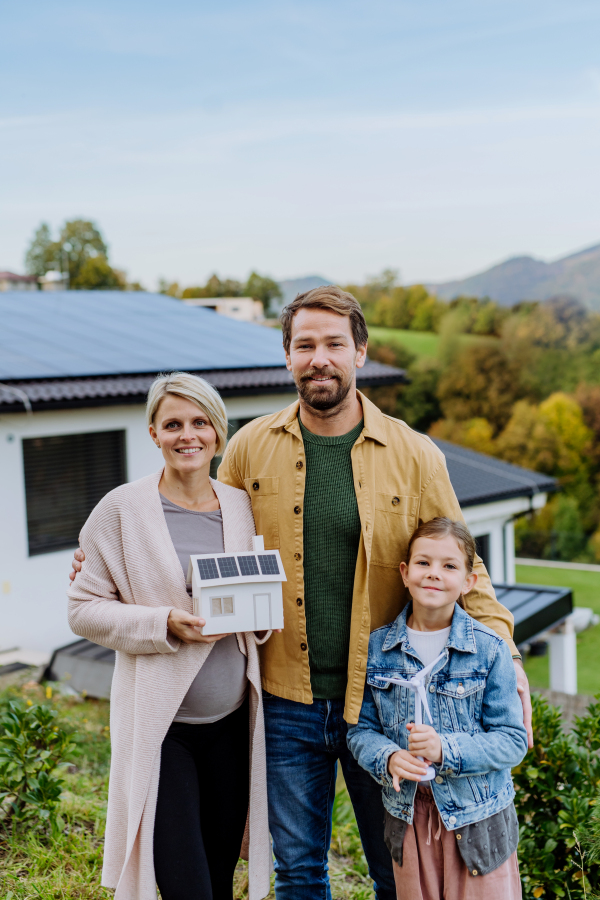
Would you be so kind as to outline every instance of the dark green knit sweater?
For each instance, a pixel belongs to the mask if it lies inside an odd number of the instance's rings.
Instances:
[[[362,420],[352,431],[342,436],[326,437],[312,434],[300,422],[306,457],[306,473],[303,518],[305,608],[312,691],[316,699],[343,699],[346,689],[353,587],[361,527],[352,473],[351,451],[363,428]]]

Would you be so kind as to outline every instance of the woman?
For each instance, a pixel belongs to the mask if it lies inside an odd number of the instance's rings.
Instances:
[[[192,615],[191,589],[185,579],[190,553],[250,551],[255,531],[250,502],[245,492],[209,479],[211,458],[224,451],[227,433],[226,408],[216,391],[202,379],[186,373],[158,376],[148,393],[147,418],[150,436],[161,450],[166,464],[160,472],[113,490],[94,508],[79,537],[86,559],[69,592],[69,622],[73,632],[117,651],[111,698],[112,755],[102,884],[116,889],[115,900],[155,900],[157,882],[163,900],[232,900],[232,877],[240,852],[249,860],[249,898],[255,900],[268,895],[271,854],[268,832],[263,718],[257,643],[254,633],[202,636],[200,629],[206,622]]]

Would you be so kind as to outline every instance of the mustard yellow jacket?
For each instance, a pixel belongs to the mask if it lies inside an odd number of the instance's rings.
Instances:
[[[412,430],[404,422],[385,415],[360,392],[364,415],[364,429],[352,449],[351,458],[361,525],[361,536],[355,573],[345,709],[345,719],[354,725],[358,720],[364,689],[370,632],[394,620],[408,600],[399,571],[399,562],[405,558],[408,541],[418,524],[441,515],[463,520],[448,474],[444,456],[429,438]],[[284,619],[284,633],[274,635],[260,648],[263,689],[281,697],[308,704],[312,703],[304,601],[303,558],[303,507],[306,467],[304,448],[297,417],[299,405],[298,400],[283,411],[254,420],[239,431],[230,442],[218,471],[218,480],[249,492],[258,535],[264,535],[266,549],[279,549],[288,580],[283,585]],[[504,638],[515,656],[512,614],[497,601],[484,565],[478,558],[475,569],[478,575],[477,585],[465,598],[465,611]]]

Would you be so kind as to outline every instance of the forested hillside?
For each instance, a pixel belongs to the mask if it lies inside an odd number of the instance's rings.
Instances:
[[[407,386],[371,389],[370,394],[385,411],[430,434],[556,477],[562,489],[539,514],[517,521],[518,552],[523,555],[600,563],[600,314],[590,312],[569,297],[557,297],[545,302],[521,303],[510,310],[486,299],[462,297],[450,302],[441,301],[421,286],[401,287],[394,283],[393,272],[361,286],[347,286],[362,303],[369,326],[373,326],[369,353],[372,358],[407,368],[412,383]]]

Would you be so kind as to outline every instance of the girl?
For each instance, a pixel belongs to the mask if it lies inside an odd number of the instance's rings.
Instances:
[[[522,897],[516,852],[519,836],[510,769],[521,762],[527,751],[527,739],[509,646],[490,629],[470,617],[459,605],[462,597],[474,587],[477,577],[473,570],[475,543],[465,524],[438,517],[418,527],[408,545],[408,560],[399,567],[412,600],[392,624],[371,633],[365,692],[359,722],[348,730],[348,745],[358,761],[383,787],[386,842],[392,855],[398,900],[517,900]],[[416,692],[389,679],[408,680],[433,663],[424,692],[432,724],[414,725]],[[433,765],[433,779],[428,782],[427,767]]]

